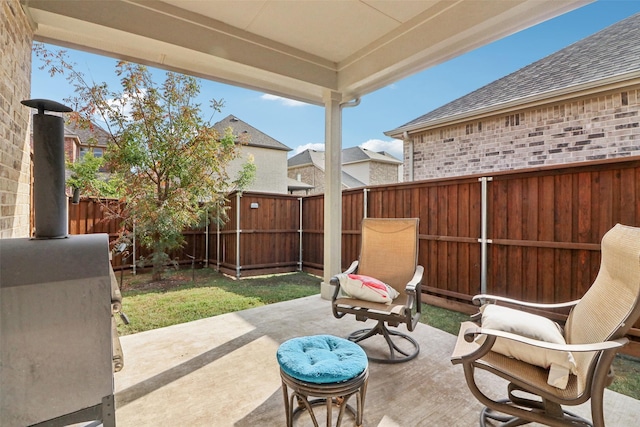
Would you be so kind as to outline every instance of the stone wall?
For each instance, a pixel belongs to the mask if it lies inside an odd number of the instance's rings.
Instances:
[[[394,164],[378,162],[370,162],[370,185],[389,184],[398,182],[398,165]]]
[[[232,180],[236,179],[243,166],[251,157],[256,168],[255,180],[249,186],[245,191],[252,191],[287,194],[287,178],[286,174],[287,162],[287,152],[285,151],[247,145],[240,147],[240,156],[228,164],[227,171]]]
[[[578,162],[640,155],[640,84],[626,88],[578,99],[521,110],[430,130],[410,136],[414,145],[414,180],[466,175]],[[404,150],[405,165],[409,160],[409,143],[405,141]],[[409,180],[410,168],[404,168],[404,180]]]
[[[30,185],[31,177],[29,133],[28,131],[30,110],[19,102],[30,98],[31,56],[32,37],[33,33],[18,0],[2,0],[0,4],[0,64],[0,238],[25,237],[30,236]]]

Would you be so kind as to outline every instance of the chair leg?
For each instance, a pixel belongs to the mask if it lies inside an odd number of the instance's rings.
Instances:
[[[479,423],[480,427],[487,427],[487,419],[488,419],[500,422],[500,427],[512,427],[529,424],[531,422],[514,416],[504,415],[493,410],[490,408],[486,407],[481,411]],[[492,427],[494,424],[491,424]]]
[[[510,382],[508,389],[509,398],[498,400],[490,398],[480,390],[475,380],[475,368],[472,363],[463,363],[464,372],[468,387],[472,393],[485,408],[481,412],[479,424],[482,427],[496,426],[494,422],[487,423],[488,419],[502,423],[499,427],[509,427],[523,425],[534,422],[554,427],[594,427],[589,421],[573,413],[563,410],[559,404],[553,402],[541,400],[533,400],[515,396],[513,392],[522,391],[527,392]]]
[[[604,415],[604,411],[603,392],[601,393],[593,393],[591,397],[591,411],[593,423],[594,427],[605,427]]]
[[[589,427],[597,426],[597,424],[593,424],[587,420],[575,414],[562,409],[560,405],[556,405],[559,409],[559,416],[556,407],[549,412],[539,409],[536,404],[533,409],[528,411],[530,417],[537,419],[533,420],[513,415],[505,415],[507,410],[503,413],[489,407],[484,407],[480,414],[479,427],[512,427],[524,425],[536,422],[554,426]],[[521,405],[513,406],[513,402],[508,399],[497,400],[496,403],[507,405],[512,409],[522,410]],[[496,425],[495,423],[487,424],[487,420],[492,420],[501,423]],[[540,414],[543,418],[535,417]],[[548,407],[545,403],[543,406]]]
[[[368,329],[362,329],[354,332],[348,336],[348,340],[358,343],[371,337],[378,335],[382,335],[387,343],[389,350],[389,358],[376,358],[368,355],[369,360],[381,363],[402,363],[414,359],[419,353],[419,345],[415,339],[401,332],[393,330],[389,330],[386,326],[384,321],[379,321],[375,327]],[[412,349],[407,351],[400,348],[391,337],[395,336],[405,340],[411,345]],[[396,356],[397,352],[402,356]]]

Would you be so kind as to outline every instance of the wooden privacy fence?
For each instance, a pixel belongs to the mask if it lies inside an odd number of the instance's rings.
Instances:
[[[416,217],[420,219],[419,239],[420,243],[419,261],[425,268],[423,284],[423,301],[464,311],[469,309],[472,296],[482,292],[547,303],[563,302],[580,298],[588,289],[598,272],[600,260],[600,242],[603,234],[618,223],[640,227],[640,159],[636,157],[628,160],[603,161],[564,166],[417,182],[343,191],[343,206],[342,265],[345,269],[359,254],[359,222],[362,217]],[[303,198],[303,241],[305,269],[321,268],[323,260],[322,217],[318,211],[322,204],[321,195]],[[636,338],[640,337],[640,321],[630,333]]]
[[[228,200],[227,220],[221,227],[214,217],[211,224],[201,228],[183,231],[186,245],[170,254],[171,259],[181,265],[213,266],[219,270],[236,277],[301,270],[300,225],[300,198],[287,195],[256,193],[233,193]],[[114,249],[115,243],[124,231],[122,218],[116,213],[123,208],[116,201],[92,198],[83,198],[77,206],[69,202],[69,234],[108,233],[113,252],[112,264],[115,270],[140,268],[139,264],[133,262],[149,254],[133,238],[124,256]]]
[[[640,157],[624,160],[603,161],[509,172],[397,184],[343,191],[341,266],[346,267],[359,256],[360,222],[363,217],[416,217],[420,219],[420,263],[424,266],[423,299],[442,306],[464,310],[468,309],[472,295],[484,292],[547,303],[560,302],[580,298],[594,280],[600,261],[600,241],[604,233],[617,223],[640,226]],[[228,220],[223,226],[185,232],[187,246],[171,256],[187,265],[193,256],[198,264],[214,266],[224,272],[238,276],[299,270],[321,273],[323,266],[324,197],[320,195],[302,197],[247,192],[230,196]],[[108,232],[113,240],[118,234],[118,220],[104,218],[101,203],[84,199],[80,205],[70,207],[70,233]],[[115,267],[131,265],[131,257],[124,262],[116,255],[113,262]],[[639,323],[631,334],[640,337]]]
[[[268,273],[289,272],[301,269],[301,257],[300,198],[294,196],[245,192],[233,194],[229,199],[228,220],[222,227],[209,231],[209,247],[214,248],[214,257],[209,257],[209,263],[216,265],[219,270],[240,277]]]

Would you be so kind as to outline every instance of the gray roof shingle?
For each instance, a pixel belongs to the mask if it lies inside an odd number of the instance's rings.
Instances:
[[[588,83],[640,70],[640,14],[636,14],[598,32],[546,57],[419,117],[386,134],[396,133],[403,128],[423,124],[488,108],[557,90]]]
[[[356,147],[346,148],[342,150],[342,163],[344,164],[353,163],[361,161],[376,161],[388,163],[395,163],[400,164],[403,162],[386,152],[376,152],[358,146]]]
[[[363,161],[376,161],[388,163],[400,164],[403,162],[390,154],[385,152],[376,152],[359,147],[344,148],[341,153],[342,157],[342,164],[353,163]],[[324,151],[320,151],[308,149],[288,159],[288,167],[308,165],[314,165],[324,170]]]
[[[227,128],[232,127],[234,135],[245,141],[245,138],[240,138],[243,135],[248,135],[247,144],[251,146],[273,149],[287,151],[291,151],[292,149],[252,126],[232,115],[230,115],[213,125],[215,129],[222,134]]]
[[[100,147],[106,147],[110,139],[110,134],[97,124],[92,122],[89,126],[84,127],[74,123],[65,123],[64,130],[65,136],[74,136],[78,138],[81,144],[86,145],[94,145]]]
[[[342,172],[341,177],[341,181],[343,185],[344,185],[348,188],[353,188],[362,187],[366,186],[366,184],[347,173],[343,171]]]
[[[324,171],[324,151],[320,151],[308,149],[299,153],[288,159],[288,167],[294,167],[308,165],[315,165]]]

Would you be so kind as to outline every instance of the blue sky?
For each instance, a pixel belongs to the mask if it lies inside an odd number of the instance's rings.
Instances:
[[[343,147],[363,146],[377,151],[386,150],[401,158],[402,144],[386,136],[384,132],[398,127],[434,109],[521,68],[640,11],[640,0],[599,0],[586,6],[525,30],[437,66],[411,76],[363,97],[358,107],[343,109]],[[224,99],[226,105],[214,120],[232,114],[293,149],[292,155],[306,148],[323,149],[324,133],[324,111],[322,107],[296,102],[254,91],[201,79],[202,105],[206,109],[208,98]],[[119,88],[115,72],[115,60],[78,51],[68,50],[70,56],[84,74],[96,82],[107,82],[111,88]],[[44,98],[60,101],[73,94],[73,88],[62,78],[52,78],[44,71],[37,69],[42,64],[34,57],[32,75],[32,98]],[[163,74],[158,71],[160,82]]]

